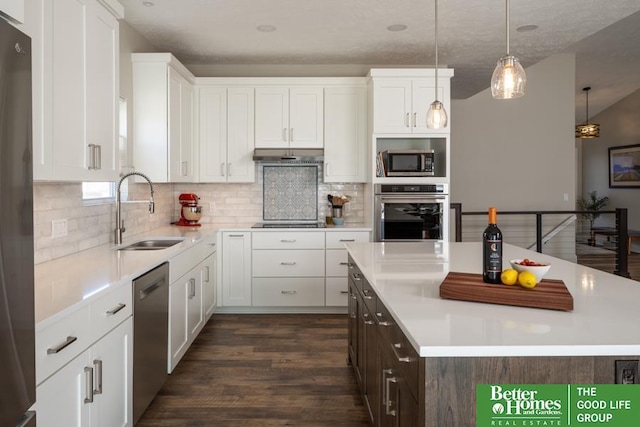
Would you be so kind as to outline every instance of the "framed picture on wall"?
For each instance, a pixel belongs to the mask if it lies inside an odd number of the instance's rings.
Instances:
[[[640,188],[640,144],[624,146],[609,147],[609,188]]]

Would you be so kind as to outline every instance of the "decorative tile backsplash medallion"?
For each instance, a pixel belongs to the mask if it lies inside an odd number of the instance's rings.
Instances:
[[[298,166],[278,165],[270,166],[264,165],[263,185],[263,220],[287,220],[304,221],[309,220],[314,221],[318,219],[318,166]]]

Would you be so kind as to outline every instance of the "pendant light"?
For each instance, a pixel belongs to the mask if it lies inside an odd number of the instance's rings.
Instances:
[[[582,139],[592,139],[596,138],[600,136],[600,125],[598,124],[589,123],[588,116],[588,93],[591,87],[584,87],[583,90],[586,95],[586,117],[585,124],[575,126],[575,137]]]
[[[498,99],[510,99],[522,97],[524,95],[526,84],[526,77],[524,69],[515,56],[510,55],[509,48],[509,0],[506,0],[506,55],[498,60],[497,65],[493,73],[491,80],[491,90],[493,98]]]
[[[430,104],[427,114],[426,120],[427,128],[432,129],[439,129],[447,126],[448,119],[446,110],[443,105],[438,99],[438,0],[435,0],[435,98],[434,102]]]

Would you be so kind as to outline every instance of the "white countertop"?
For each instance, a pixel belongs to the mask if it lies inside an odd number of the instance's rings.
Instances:
[[[170,225],[132,236],[126,236],[122,245],[107,244],[40,264],[35,265],[35,314],[36,328],[40,330],[61,317],[100,296],[127,284],[144,273],[170,259],[217,231],[267,231],[280,232],[284,229],[252,229],[250,224],[203,224],[199,227],[179,227]],[[145,251],[118,251],[117,247],[124,246],[150,237],[157,238],[184,238],[182,242],[166,249]],[[371,231],[371,228],[358,224],[346,224],[340,227],[330,226],[326,228],[310,229],[305,228],[288,230],[316,232],[317,231]]]
[[[574,299],[574,310],[570,312],[441,299],[439,295],[439,286],[449,271],[475,273],[481,273],[482,255],[480,243],[452,243],[431,241],[415,243],[347,243],[348,252],[421,357],[544,356],[640,355],[640,283],[587,267],[506,244],[503,249],[503,267],[508,268],[510,259],[527,257],[539,262],[551,263],[551,268],[545,278],[563,280]]]

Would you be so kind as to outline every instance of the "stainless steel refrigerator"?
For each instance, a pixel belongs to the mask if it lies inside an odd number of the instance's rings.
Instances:
[[[28,411],[35,401],[34,264],[32,158],[31,40],[0,17],[0,426],[35,426],[35,415]]]

